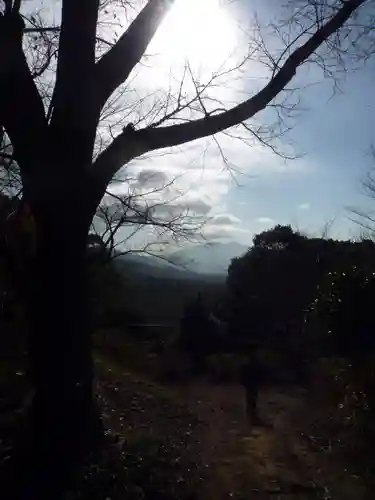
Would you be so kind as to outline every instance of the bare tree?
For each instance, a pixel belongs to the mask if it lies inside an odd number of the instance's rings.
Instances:
[[[0,192],[9,198],[15,197],[19,198],[22,193],[22,182],[20,174],[20,170],[14,157],[12,147],[4,131],[0,136]]]
[[[128,253],[144,253],[164,258],[161,253],[162,249],[170,245],[176,245],[184,241],[204,241],[202,230],[209,218],[197,214],[191,209],[179,206],[178,202],[187,194],[188,190],[175,187],[178,176],[150,189],[136,189],[136,179],[121,179],[121,194],[117,194],[109,188],[98,207],[91,226],[90,232],[99,238],[104,246],[107,254],[111,259],[122,256]],[[22,182],[18,165],[14,158],[12,147],[5,139],[0,147],[0,193],[4,194],[7,201],[15,200],[14,206],[22,207]],[[133,243],[134,237],[144,232],[144,242],[139,239]]]
[[[182,242],[202,241],[204,237],[202,231],[208,219],[187,208],[178,205],[178,201],[185,195],[186,191],[180,193],[174,189],[172,197],[166,197],[165,192],[174,187],[175,178],[167,183],[146,191],[138,191],[133,188],[129,187],[127,194],[118,195],[111,191],[107,191],[99,206],[91,227],[91,232],[99,237],[105,246],[109,258],[113,259],[129,253],[140,253],[152,255],[167,260],[161,251],[170,245],[176,245]],[[133,243],[134,238],[143,234],[144,238]]]
[[[372,209],[364,209],[353,207],[348,207],[348,209],[352,215],[349,220],[351,220],[362,228],[361,239],[373,239],[375,234],[375,211]],[[375,200],[375,167],[372,167],[367,173],[365,177],[362,181],[362,189],[365,196],[371,200]],[[372,144],[370,151],[371,157],[375,165],[375,146]]]
[[[314,63],[329,76],[336,78],[339,72],[371,56],[374,46],[373,32],[374,0],[289,0],[277,14],[280,22],[266,22],[261,15],[248,34],[246,54],[239,64],[223,68],[202,81],[186,67],[179,84],[166,92],[156,91],[152,105],[142,106],[143,96],[129,99],[129,122],[119,119],[115,127],[109,125],[102,131],[99,126],[107,107],[120,92],[131,92],[133,73],[145,60],[145,52],[161,23],[176,2],[172,0],[125,1],[61,0],[61,26],[40,25],[38,16],[21,16],[21,0],[4,0],[0,23],[0,51],[2,59],[0,69],[0,125],[9,137],[22,180],[23,195],[35,218],[38,244],[33,265],[34,278],[30,280],[28,316],[30,331],[28,346],[35,392],[33,403],[33,435],[38,455],[47,471],[56,456],[61,460],[85,447],[85,441],[94,427],[92,386],[93,374],[89,331],[85,317],[85,249],[91,222],[111,180],[122,167],[134,159],[154,151],[183,144],[222,132],[246,141],[273,141],[283,129],[268,128],[255,120],[255,115],[266,109],[273,112],[280,125],[292,116],[297,104],[298,72],[307,62]],[[252,95],[234,104],[215,98],[209,88],[218,87],[236,71],[239,79],[254,61],[262,66],[262,77]],[[127,24],[120,33],[100,23],[121,4],[128,16],[122,24]]]

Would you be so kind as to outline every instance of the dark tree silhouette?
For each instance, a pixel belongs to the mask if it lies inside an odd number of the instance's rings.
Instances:
[[[293,231],[289,226],[278,226],[254,236],[254,244],[244,256],[233,260],[229,269],[227,282],[228,290],[229,326],[232,337],[248,340],[268,347],[273,346],[299,375],[304,377],[303,368],[307,357],[316,358],[325,354],[342,356],[345,346],[346,354],[371,346],[363,341],[363,336],[369,336],[369,327],[372,323],[369,301],[372,291],[372,270],[374,266],[375,246],[371,241],[358,242],[326,240],[322,238],[309,238]],[[317,308],[326,323],[326,329],[315,327],[312,313]],[[331,319],[335,325],[328,326]]]
[[[98,156],[94,155],[96,132],[103,108],[114,91],[123,84],[140,61],[164,17],[173,6],[174,0],[151,0],[142,3],[143,7],[116,43],[103,43],[98,57],[96,35],[100,0],[62,0],[61,27],[36,26],[35,17],[28,22],[20,15],[21,0],[5,0],[0,18],[0,52],[2,57],[0,71],[0,128],[6,131],[21,173],[24,199],[33,214],[37,231],[37,243],[28,290],[29,353],[35,394],[33,402],[33,440],[45,464],[68,457],[72,450],[83,450],[88,436],[96,426],[93,409],[93,373],[89,331],[86,319],[86,284],[85,271],[87,239],[92,219],[111,179],[120,168],[135,158],[148,152],[181,144],[218,133],[242,123],[252,137],[254,133],[247,120],[262,110],[287,88],[301,66],[310,59],[332,74],[332,59],[340,65],[343,60],[343,47],[359,47],[357,57],[362,58],[363,34],[367,26],[366,7],[371,18],[373,4],[371,0],[356,0],[320,2],[297,2],[289,21],[296,29],[286,29],[289,39],[280,37],[286,49],[271,56],[269,50],[263,50],[267,57],[263,61],[270,70],[270,78],[260,91],[232,108],[207,110],[201,103],[202,97],[198,86],[196,98],[182,108],[179,100],[174,110],[155,123],[143,128],[126,126]],[[32,71],[23,47],[25,35],[34,32],[44,35],[59,33],[58,46],[48,45],[45,64]],[[35,82],[56,56],[56,78],[53,94],[47,107],[45,94]],[[201,111],[201,116],[191,121],[176,122],[180,111],[193,106]],[[263,41],[260,37],[258,47],[262,47]]]
[[[320,238],[308,238],[292,231],[290,227],[278,226],[255,236],[253,246],[244,257],[234,260],[229,270],[228,283],[229,324],[232,336],[242,337],[272,353],[274,357],[269,366],[268,374],[274,383],[288,381],[304,385],[318,416],[314,428],[320,442],[327,440],[333,443],[329,453],[343,458],[358,475],[370,491],[373,486],[374,468],[368,464],[373,464],[373,426],[375,410],[374,390],[375,386],[374,357],[375,338],[374,333],[374,317],[372,308],[375,286],[375,244],[368,239],[359,242],[327,240]],[[250,402],[254,404],[254,395],[250,394]]]
[[[279,225],[274,228],[256,235],[253,240],[253,245],[244,256],[233,260],[229,268],[227,284],[229,293],[230,327],[234,337],[251,338],[255,341],[268,342],[279,342],[281,348],[285,340],[286,332],[295,332],[301,328],[304,308],[308,306],[312,299],[319,276],[318,257],[324,246],[323,240],[309,239],[288,227]]]
[[[212,348],[213,338],[211,334],[212,325],[209,320],[209,312],[200,294],[186,303],[181,323],[180,347],[188,352],[196,370],[201,370],[204,357]]]

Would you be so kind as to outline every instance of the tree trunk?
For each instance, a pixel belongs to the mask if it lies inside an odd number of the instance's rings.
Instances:
[[[31,412],[32,422],[32,442],[33,460],[39,472],[32,471],[33,481],[45,482],[47,477],[51,484],[57,480],[56,474],[69,474],[94,440],[100,429],[99,418],[95,411],[93,396],[93,371],[86,285],[86,245],[91,216],[87,214],[87,201],[82,190],[78,201],[70,198],[69,204],[50,200],[46,206],[37,202],[34,212],[37,230],[37,249],[30,275],[28,306],[29,336],[28,346],[31,376],[35,390]]]

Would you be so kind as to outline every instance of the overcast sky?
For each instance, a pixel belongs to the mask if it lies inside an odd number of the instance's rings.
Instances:
[[[179,188],[188,190],[182,203],[213,219],[206,229],[208,237],[232,239],[246,244],[250,243],[254,234],[277,223],[290,224],[310,233],[320,234],[324,225],[334,220],[331,230],[332,237],[348,238],[358,233],[358,228],[350,222],[347,206],[369,206],[369,201],[362,195],[360,182],[372,164],[368,153],[371,142],[375,141],[374,58],[366,67],[355,73],[348,73],[341,85],[342,93],[332,96],[332,83],[317,73],[301,77],[299,83],[316,83],[300,92],[304,109],[294,121],[294,128],[281,140],[286,143],[293,142],[296,153],[305,153],[301,158],[286,162],[269,151],[256,146],[245,146],[238,141],[230,141],[225,137],[219,138],[226,156],[241,174],[232,175],[224,166],[217,148],[211,140],[203,140],[161,155],[133,163],[128,169],[136,179],[135,183],[146,188],[177,176],[180,180]],[[169,15],[150,48],[151,52],[164,52],[159,59],[153,59],[154,68],[144,68],[132,85],[137,85],[137,96],[147,93],[153,85],[164,86],[162,68],[169,66],[177,72],[179,53],[183,50],[192,55],[193,64],[198,55],[206,58],[203,66],[207,71],[210,64],[217,64],[219,56],[224,55],[225,48],[233,42],[231,25],[223,13],[211,17],[211,9],[219,0],[178,0],[179,7]],[[221,89],[223,100],[231,100],[234,94],[249,95],[261,81],[251,66],[245,78]],[[265,12],[272,0],[262,1],[237,0],[235,13],[245,19],[250,12],[250,6],[261,5]],[[26,3],[31,10],[35,5],[55,6],[55,12],[59,11],[59,2],[54,0],[32,1]],[[202,40],[209,38],[210,42],[203,50]],[[152,177],[142,173],[145,169],[151,172]],[[197,18],[198,7],[201,7],[201,17]],[[223,33],[228,33],[226,40]],[[202,10],[204,4],[207,11]]]

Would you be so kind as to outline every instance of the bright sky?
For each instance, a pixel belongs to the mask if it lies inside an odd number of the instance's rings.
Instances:
[[[218,151],[211,141],[199,141],[170,156],[150,159],[149,166],[151,170],[175,173],[184,172],[186,182],[190,189],[187,198],[193,207],[195,202],[207,216],[227,215],[226,224],[208,225],[206,231],[208,237],[232,239],[250,244],[253,234],[278,223],[291,224],[308,233],[321,234],[327,224],[332,223],[330,233],[333,237],[346,238],[356,235],[360,229],[349,220],[351,216],[347,206],[369,206],[369,201],[362,194],[360,182],[372,164],[368,152],[371,142],[375,140],[375,100],[373,92],[374,61],[356,73],[349,73],[341,85],[342,93],[332,98],[332,83],[311,71],[308,78],[301,76],[299,84],[316,84],[301,91],[302,105],[304,109],[294,121],[294,128],[281,140],[286,143],[293,142],[296,153],[305,153],[302,158],[286,162],[272,153],[255,145],[250,147],[221,137],[220,142],[225,148],[226,157],[244,174],[235,176],[239,187],[224,168]],[[186,55],[193,66],[203,65],[206,70],[221,64],[238,42],[235,22],[220,5],[220,0],[206,0],[201,18],[194,14],[203,3],[196,0],[179,0],[174,10],[163,24],[149,51],[164,54],[163,64],[155,66],[154,73],[160,75],[165,64],[174,68],[183,62]],[[238,82],[227,88],[226,99],[238,97],[238,91],[250,96],[254,83],[259,84],[250,68],[238,88]],[[236,1],[241,16],[244,21],[250,4],[248,0]]]
[[[136,182],[146,188],[149,182],[141,171],[147,170],[161,182],[175,176],[179,176],[178,187],[188,191],[180,204],[197,209],[197,213],[215,218],[205,231],[212,239],[225,238],[249,244],[254,234],[277,223],[291,224],[311,233],[320,233],[325,224],[335,220],[331,229],[332,236],[346,238],[358,233],[358,228],[349,221],[350,213],[345,210],[347,206],[368,206],[369,202],[361,193],[360,181],[372,164],[368,152],[375,131],[374,58],[365,68],[355,73],[348,73],[341,87],[342,93],[331,99],[332,84],[313,71],[300,77],[300,84],[316,84],[301,91],[303,110],[294,121],[294,128],[281,141],[286,144],[293,141],[296,153],[306,153],[302,158],[287,162],[276,156],[269,150],[220,137],[220,142],[229,161],[244,174],[235,176],[237,183],[233,182],[233,177],[224,166],[216,145],[210,140],[197,141],[190,145],[131,164],[130,171],[138,178]],[[154,102],[165,99],[165,93],[170,88],[177,91],[184,62],[189,60],[193,74],[205,81],[214,70],[232,67],[239,55],[243,33],[237,29],[239,20],[250,26],[250,13],[255,5],[262,5],[263,13],[268,14],[272,0],[238,0],[232,3],[231,14],[222,7],[224,0],[177,0],[176,5],[164,22],[148,50],[149,57],[131,84],[131,88],[137,90],[134,98],[145,97],[152,89]],[[208,94],[211,99],[219,98],[228,105],[250,95],[262,83],[259,65],[255,62],[244,68],[240,79],[236,80],[226,77],[226,81]],[[145,100],[142,110],[151,110],[150,101]],[[185,90],[191,92],[192,80],[187,79]],[[44,5],[59,4],[50,0],[44,0]],[[28,4],[41,5],[37,0]],[[210,102],[211,109],[218,104]]]
[[[195,67],[199,64],[209,67],[219,66],[230,53],[236,42],[236,31],[232,21],[225,9],[221,7],[219,0],[177,0],[171,11],[166,18],[154,39],[150,50],[161,52],[170,67],[180,63],[186,57]]]

